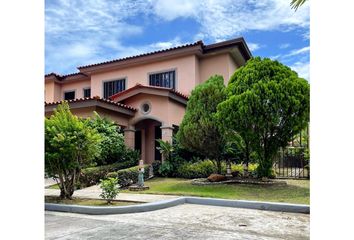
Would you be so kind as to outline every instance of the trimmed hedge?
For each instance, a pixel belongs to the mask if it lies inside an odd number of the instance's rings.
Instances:
[[[79,188],[88,187],[99,183],[100,179],[102,179],[106,177],[107,173],[131,167],[138,164],[134,159],[134,161],[130,160],[131,161],[119,162],[113,164],[100,166],[83,169],[80,175],[79,180]]]
[[[183,164],[177,168],[177,174],[176,172],[177,177],[186,178],[206,178],[211,175],[209,174],[215,173],[217,172],[217,168],[211,160],[202,160],[204,161],[200,161],[193,163],[187,162]],[[231,171],[238,171],[241,175],[243,172],[243,166],[240,164],[232,164],[231,167]],[[257,167],[257,164],[249,164],[249,172],[251,173],[255,171]],[[226,174],[226,165],[224,161],[222,164],[222,174]]]
[[[114,178],[118,178],[118,182],[121,187],[126,187],[137,182],[138,182],[138,176],[139,166],[136,166],[128,168],[119,170],[115,172],[111,172],[106,175],[106,178],[112,177]],[[144,170],[145,168],[144,175],[144,179],[148,179],[149,175],[149,169],[150,165],[146,164],[148,165],[144,165]]]

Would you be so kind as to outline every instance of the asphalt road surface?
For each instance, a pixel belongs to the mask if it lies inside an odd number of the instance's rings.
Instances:
[[[161,239],[165,240],[174,239],[191,239],[196,240],[201,239],[205,240],[210,239],[285,239],[289,240],[294,239],[309,239],[310,216],[306,214],[287,213],[235,208],[186,204],[174,207],[150,212],[112,215],[89,215],[69,213],[52,212],[48,211],[45,212],[45,235],[46,239],[96,239]]]

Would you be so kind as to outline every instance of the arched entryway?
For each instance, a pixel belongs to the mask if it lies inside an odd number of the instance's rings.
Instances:
[[[141,155],[141,159],[143,159],[145,164],[151,164],[155,160],[161,160],[161,154],[156,148],[158,145],[156,139],[162,139],[162,133],[161,128],[162,122],[152,119],[148,118],[139,121],[134,125],[135,129],[135,149],[140,151]]]

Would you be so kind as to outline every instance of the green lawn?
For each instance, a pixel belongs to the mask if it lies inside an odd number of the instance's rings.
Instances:
[[[229,199],[248,200],[264,201],[309,204],[309,198],[310,194],[309,187],[309,180],[287,180],[287,186],[269,186],[245,184],[229,184],[201,186],[192,185],[188,179],[168,178],[155,178],[145,182],[145,185],[150,186],[149,190],[138,192],[133,192],[128,190],[124,190],[121,192],[132,193],[163,194],[191,196],[209,197]]]

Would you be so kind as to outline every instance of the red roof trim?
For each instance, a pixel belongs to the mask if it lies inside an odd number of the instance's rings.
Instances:
[[[99,100],[97,101],[108,103],[120,107],[134,111],[138,110],[128,105],[127,105],[120,103],[115,102],[108,99],[104,99],[97,96],[95,96],[93,97],[80,98],[69,100],[65,100],[54,102],[45,102],[45,106],[54,105],[59,104],[65,101],[68,101],[69,103],[78,102],[86,101],[91,100]]]
[[[86,74],[82,73],[81,72],[68,74],[64,75],[60,75],[56,73],[52,72],[52,73],[47,74],[46,73],[45,78],[53,76],[57,78],[57,79],[61,81],[66,80],[66,78],[78,76],[89,77]]]
[[[182,93],[175,90],[171,88],[160,87],[154,86],[147,86],[140,84],[136,84],[135,86],[121,92],[115,94],[109,97],[109,99],[113,100],[113,99],[124,95],[136,89],[141,88],[155,89],[160,90],[168,91],[177,95],[187,100],[188,100],[188,96],[187,96]]]

